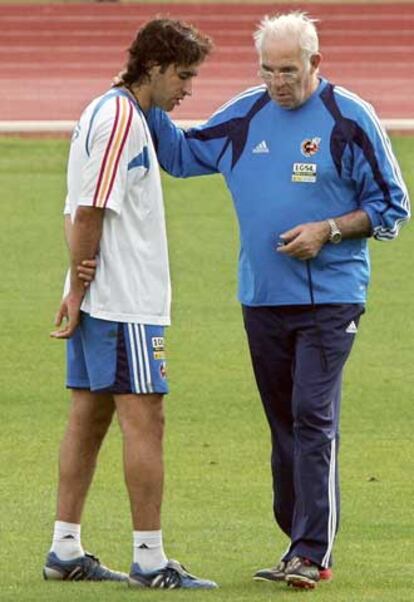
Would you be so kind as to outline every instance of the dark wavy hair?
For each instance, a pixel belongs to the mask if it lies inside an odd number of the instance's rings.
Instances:
[[[155,65],[160,65],[163,72],[171,64],[183,66],[188,66],[202,62],[212,50],[213,46],[211,38],[201,33],[194,27],[180,21],[167,18],[157,18],[150,21],[139,30],[135,39],[128,50],[129,58],[125,69],[120,75],[120,81],[116,84],[129,86],[140,82],[149,74],[149,70]]]

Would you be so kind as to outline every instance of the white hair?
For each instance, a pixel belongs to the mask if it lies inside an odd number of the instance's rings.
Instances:
[[[266,39],[270,38],[277,39],[283,38],[296,39],[303,55],[309,57],[319,51],[319,43],[317,30],[314,24],[319,20],[308,17],[305,12],[299,11],[293,11],[286,14],[279,14],[273,17],[265,16],[253,36],[258,53],[261,54]]]

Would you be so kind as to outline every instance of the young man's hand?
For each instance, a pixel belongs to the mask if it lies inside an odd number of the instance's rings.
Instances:
[[[67,339],[71,337],[79,323],[80,317],[80,306],[84,295],[78,295],[70,293],[63,298],[63,299],[56,315],[55,322],[57,329],[50,334],[51,337],[59,339]]]
[[[97,261],[95,258],[90,260],[84,260],[77,268],[77,275],[79,279],[83,281],[84,287],[87,288],[94,279],[96,273]]]

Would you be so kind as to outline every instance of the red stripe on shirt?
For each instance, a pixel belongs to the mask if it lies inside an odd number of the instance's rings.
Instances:
[[[126,140],[128,136],[131,125],[133,114],[133,108],[131,103],[129,103],[129,112],[128,121],[125,130],[124,136],[121,143],[115,162],[108,190],[103,206],[105,208],[111,193],[117,171],[118,166]]]
[[[93,206],[96,206],[100,188],[105,170],[110,150],[117,128],[119,119],[120,107],[120,99],[118,96],[116,99],[116,111],[115,118],[111,134],[105,152],[104,157],[102,162],[97,184],[93,201]]]

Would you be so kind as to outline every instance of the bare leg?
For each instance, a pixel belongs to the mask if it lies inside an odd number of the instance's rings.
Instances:
[[[131,394],[114,396],[119,421],[123,435],[124,443],[124,466],[125,478],[130,500],[133,528],[140,531],[152,531],[160,529],[164,471],[163,466],[163,433],[164,429],[163,396],[154,394],[142,395]]]
[[[113,395],[93,393],[87,390],[72,389],[72,402],[66,431],[60,448],[59,465],[59,476],[57,510],[56,520],[80,524],[86,496],[95,471],[97,455],[112,419],[114,411]]]

